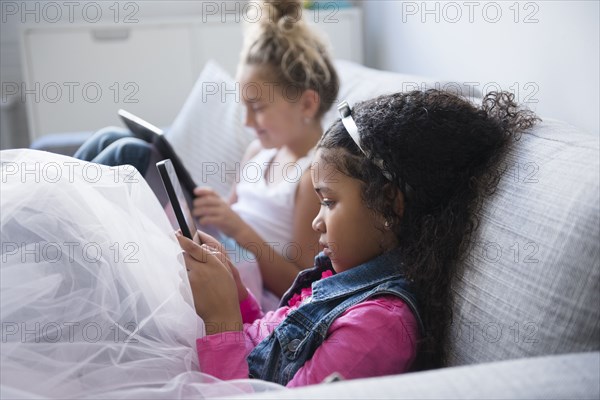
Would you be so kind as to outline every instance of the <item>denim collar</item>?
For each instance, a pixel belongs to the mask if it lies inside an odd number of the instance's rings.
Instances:
[[[327,278],[316,281],[312,283],[312,291],[313,301],[321,300],[327,298],[329,299],[349,293],[356,292],[370,288],[389,280],[402,277],[402,259],[400,249],[395,248],[380,255],[362,264],[345,271],[333,275]],[[328,269],[333,269],[330,259],[321,252],[315,259],[316,271],[322,271]]]

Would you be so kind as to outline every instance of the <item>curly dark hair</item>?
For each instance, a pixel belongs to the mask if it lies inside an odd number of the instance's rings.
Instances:
[[[396,236],[404,257],[403,272],[412,283],[425,329],[422,335],[415,369],[435,368],[444,365],[447,332],[452,320],[450,286],[457,262],[465,256],[477,225],[476,212],[484,197],[494,192],[503,170],[497,166],[514,139],[519,139],[521,133],[534,125],[538,118],[529,110],[519,109],[512,94],[504,92],[492,92],[486,95],[480,107],[454,94],[437,90],[426,90],[386,95],[355,105],[352,114],[360,133],[362,148],[373,157],[380,158],[393,179],[389,181],[377,166],[361,152],[339,119],[328,129],[318,144],[324,161],[332,164],[343,174],[362,181],[362,197],[367,207],[384,218]],[[393,211],[399,188],[403,196],[404,206],[403,216]]]

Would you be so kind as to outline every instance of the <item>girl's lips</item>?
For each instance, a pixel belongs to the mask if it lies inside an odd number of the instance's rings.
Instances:
[[[323,252],[325,255],[329,257],[331,255],[331,251],[327,244],[325,243],[319,242],[319,245],[323,248]]]

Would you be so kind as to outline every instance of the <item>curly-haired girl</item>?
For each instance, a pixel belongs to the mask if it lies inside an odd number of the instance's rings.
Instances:
[[[428,90],[383,96],[358,104],[352,110],[345,102],[339,107],[342,118],[333,124],[319,142],[311,170],[314,189],[322,206],[313,223],[324,251],[316,258],[315,268],[301,272],[276,311],[263,315],[240,281],[239,276],[213,240],[205,234],[203,247],[180,236],[198,313],[205,321],[208,335],[196,342],[202,371],[227,379],[252,376],[290,386],[318,383],[334,372],[351,379],[440,366],[444,356],[444,339],[451,316],[450,281],[457,263],[464,254],[476,225],[474,213],[482,197],[494,189],[501,173],[495,168],[514,138],[534,124],[537,118],[528,110],[519,110],[509,93],[489,93],[480,107],[447,92]]]

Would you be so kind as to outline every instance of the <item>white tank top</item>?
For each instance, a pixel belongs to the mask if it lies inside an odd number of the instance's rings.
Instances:
[[[312,161],[314,152],[314,148],[309,151],[307,155],[294,162],[283,165],[283,179],[276,184],[272,183],[274,170],[271,163],[277,153],[277,149],[263,149],[242,168],[239,182],[236,188],[237,202],[232,205],[232,209],[261,236],[264,241],[270,242],[275,251],[285,257],[287,252],[291,257],[297,256],[297,249],[289,249],[293,245],[293,224],[296,190],[303,174],[310,166]],[[269,174],[265,174],[270,167]]]

